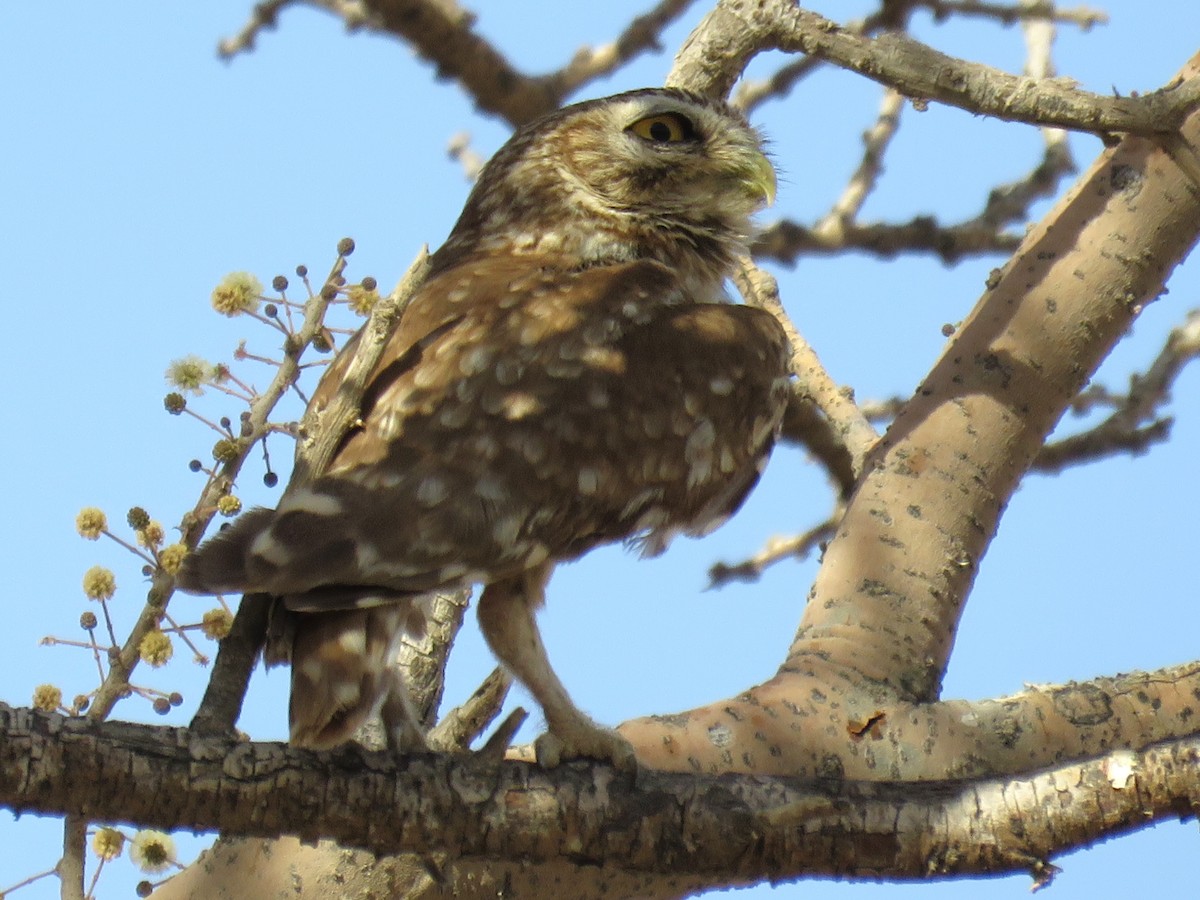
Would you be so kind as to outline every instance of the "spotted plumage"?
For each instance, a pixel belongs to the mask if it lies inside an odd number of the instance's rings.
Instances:
[[[319,747],[339,742],[399,688],[374,671],[392,650],[393,634],[366,641],[355,630],[420,628],[407,609],[424,593],[483,583],[479,614],[488,643],[542,703],[551,735],[540,745],[548,762],[565,753],[633,762],[627,744],[577,711],[548,664],[533,618],[553,565],[609,541],[631,541],[656,554],[677,534],[704,535],[734,512],[759,476],[778,429],[787,392],[787,345],[778,323],[763,311],[729,302],[722,286],[749,231],[749,216],[774,194],[774,176],[755,132],[724,104],[669,90],[644,90],[569,107],[521,129],[488,164],[447,242],[433,257],[430,275],[410,304],[369,382],[358,427],[347,434],[326,473],[310,484],[289,489],[275,510],[253,509],[190,557],[179,580],[189,590],[266,592],[279,597],[293,619],[292,740]],[[333,395],[353,347],[347,346],[325,375],[312,402],[320,407]]]

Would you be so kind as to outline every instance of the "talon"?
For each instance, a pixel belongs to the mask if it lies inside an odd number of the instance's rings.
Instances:
[[[534,743],[535,760],[541,767],[549,769],[557,767],[561,762],[564,749],[564,743],[552,733],[548,732],[539,736]]]
[[[569,736],[547,731],[534,741],[535,759],[543,768],[554,768],[563,761],[576,758],[595,759],[611,763],[617,770],[629,773],[637,773],[637,762],[633,747],[626,739],[614,731],[596,726],[574,728]]]

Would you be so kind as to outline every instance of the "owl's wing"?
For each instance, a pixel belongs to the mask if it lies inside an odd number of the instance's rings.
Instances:
[[[648,535],[647,549],[658,550],[676,532],[703,533],[732,512],[757,477],[782,416],[787,376],[786,340],[776,322],[763,312],[730,303],[693,303],[672,271],[656,263],[637,262],[566,272],[539,269],[527,260],[505,260],[460,266],[427,285],[413,303],[424,324],[394,338],[370,385],[361,428],[349,434],[324,477],[287,493],[276,510],[252,510],[194,554],[183,573],[185,587],[320,596],[328,605],[385,591],[400,595],[507,577],[547,561],[575,557],[599,543]],[[414,355],[414,333],[425,334],[442,330]]]

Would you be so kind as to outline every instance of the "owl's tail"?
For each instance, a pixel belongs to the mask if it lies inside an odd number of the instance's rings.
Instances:
[[[247,511],[186,557],[176,577],[176,585],[179,589],[193,593],[237,593],[256,590],[247,568],[251,544],[270,527],[275,515],[275,510],[259,507]]]

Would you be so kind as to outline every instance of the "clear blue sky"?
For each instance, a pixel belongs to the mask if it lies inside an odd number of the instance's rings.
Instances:
[[[423,241],[436,246],[453,221],[469,186],[444,151],[452,134],[467,129],[478,152],[489,156],[508,134],[393,40],[346,35],[334,20],[310,10],[289,11],[254,53],[224,65],[215,58],[216,41],[241,27],[249,0],[166,5],[144,1],[116,4],[0,5],[0,89],[8,125],[0,151],[0,266],[7,319],[4,470],[9,511],[0,525],[8,562],[0,699],[26,705],[36,684],[52,680],[69,696],[94,686],[94,666],[83,651],[37,646],[43,634],[78,637],[82,571],[97,563],[114,568],[121,587],[113,606],[128,624],[144,596],[137,565],[112,544],[88,544],[74,535],[74,515],[84,504],[102,506],[117,525],[136,503],[170,526],[192,504],[200,485],[186,461],[206,457],[213,438],[197,424],[162,412],[163,369],[187,352],[224,360],[243,336],[264,353],[273,349],[266,331],[244,320],[221,320],[207,306],[211,287],[231,269],[256,272],[264,283],[302,263],[323,273],[342,235],[358,240],[351,273],[392,285]],[[1193,370],[1177,386],[1175,442],[1144,456],[1027,480],[1011,504],[967,612],[946,684],[946,696],[987,697],[1019,691],[1022,686],[1178,663],[1200,655],[1200,589],[1186,561],[1195,555],[1200,374]],[[770,535],[799,531],[822,518],[830,497],[820,473],[796,449],[783,449],[743,515],[705,542],[682,542],[661,559],[640,563],[612,548],[558,572],[542,620],[554,663],[578,701],[604,722],[681,709],[731,694],[773,674],[794,631],[815,563],[782,563],[758,584],[703,592],[707,564],[748,555]],[[910,392],[942,347],[941,325],[962,319],[976,299],[995,257],[946,268],[927,258],[890,263],[852,257],[804,263],[780,274],[787,305],[832,372],[866,399]],[[864,217],[965,216],[979,209],[991,183],[1023,174],[1038,156],[1035,133],[935,107],[923,114],[908,110],[882,187]],[[782,171],[778,213],[809,221],[829,206],[857,159],[859,134],[873,119],[879,88],[829,71],[761,115]],[[1149,90],[1166,81],[1196,49],[1200,14],[1191,0],[1109,0],[1113,23],[1087,35],[1065,28],[1058,43],[1059,69],[1097,92]],[[1195,823],[1164,826],[1056,861],[1065,869],[1053,888],[1055,900],[1177,894],[1194,879]],[[639,4],[504,3],[478,2],[479,28],[529,72],[561,66],[580,44],[615,35]],[[816,882],[750,889],[743,896],[843,900],[874,897],[1024,897],[1027,877],[883,887]],[[1194,264],[1181,268],[1162,302],[1152,305],[1100,375],[1115,388],[1152,359],[1170,327],[1198,302],[1200,277]],[[55,863],[62,840],[59,822],[0,814],[0,889]],[[1020,32],[978,23],[937,29],[919,15],[919,34],[951,52],[1016,71],[1023,60]],[[164,720],[132,700],[117,710],[127,717],[186,724],[204,680],[180,647],[171,667],[138,673],[139,682],[185,693],[184,707]],[[287,674],[256,679],[243,727],[259,739],[283,736]],[[455,653],[446,702],[458,703],[493,665],[471,623]],[[647,59],[581,97],[662,82],[671,53]],[[136,877],[124,860],[104,877],[100,897],[127,897]],[[869,8],[865,2],[825,0],[820,11],[844,21]],[[272,502],[252,467],[241,491],[249,501]],[[193,622],[209,603],[181,597],[171,611]],[[1075,138],[1076,159],[1085,167],[1099,150],[1098,140]],[[58,896],[49,880],[16,895],[29,900]],[[673,52],[699,14],[695,13],[663,39]],[[196,403],[218,417],[238,410],[213,397]],[[273,458],[283,463],[291,449],[277,440]]]

